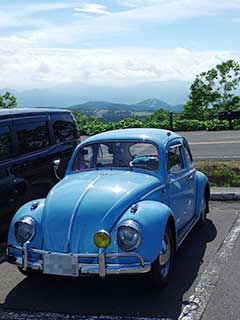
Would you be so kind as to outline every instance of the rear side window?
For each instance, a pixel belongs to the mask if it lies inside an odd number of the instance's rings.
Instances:
[[[19,151],[20,154],[25,154],[40,150],[45,148],[49,146],[50,144],[48,126],[46,121],[37,121],[37,122],[18,124],[17,123],[16,129]]]
[[[53,115],[52,117],[53,123],[53,129],[56,141],[56,143],[60,143],[65,141],[69,141],[78,138],[78,134],[76,126],[70,114],[61,114],[57,115]]]
[[[10,157],[12,152],[12,148],[11,135],[10,130],[8,126],[4,127],[0,127],[0,161],[4,160]]]

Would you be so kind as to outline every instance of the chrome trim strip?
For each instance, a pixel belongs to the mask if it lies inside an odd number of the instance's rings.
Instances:
[[[139,199],[141,200],[139,201],[143,200],[150,195],[152,194],[150,193],[152,193],[159,190],[160,189],[166,187],[166,185],[164,184],[162,185],[157,187],[153,189]]]
[[[89,183],[81,195],[75,206],[73,210],[73,212],[71,216],[70,224],[69,225],[67,238],[65,246],[65,251],[68,252],[70,241],[71,234],[74,220],[77,214],[79,208],[84,198],[89,191],[94,185],[97,181],[98,180],[101,178],[101,174],[99,174],[94,180]]]

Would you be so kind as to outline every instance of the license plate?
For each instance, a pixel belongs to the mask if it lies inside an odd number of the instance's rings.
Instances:
[[[48,274],[56,275],[69,276],[78,277],[79,275],[79,271],[78,258],[74,256],[51,254],[44,254],[43,257],[43,273]]]

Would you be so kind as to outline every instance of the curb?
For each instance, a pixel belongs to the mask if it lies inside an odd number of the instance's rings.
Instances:
[[[230,193],[232,192],[227,193],[223,193],[217,192],[215,193],[211,193],[210,198],[210,200],[215,201],[239,201],[240,199],[240,194],[236,193]]]

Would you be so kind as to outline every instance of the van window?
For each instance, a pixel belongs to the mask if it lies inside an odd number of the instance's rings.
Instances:
[[[19,151],[20,154],[25,154],[40,150],[45,148],[49,146],[50,144],[49,137],[48,126],[46,121],[37,121],[37,122],[18,124],[17,124],[16,128],[18,141]]]
[[[61,114],[57,115],[53,115],[52,117],[53,123],[53,128],[56,141],[56,143],[60,143],[66,141],[72,140],[78,138],[78,136],[76,126],[70,114]]]
[[[12,148],[11,135],[10,130],[8,126],[4,126],[6,127],[0,127],[0,161],[4,160],[10,157],[12,152]]]

